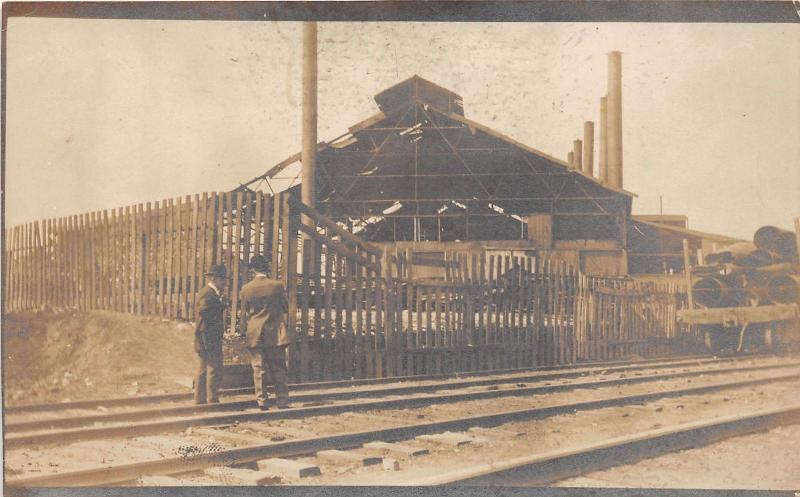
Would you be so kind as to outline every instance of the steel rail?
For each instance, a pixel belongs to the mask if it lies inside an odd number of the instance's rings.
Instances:
[[[161,459],[46,475],[13,477],[6,480],[6,485],[14,487],[63,486],[98,486],[130,482],[143,475],[163,475],[193,472],[212,466],[238,464],[256,461],[264,458],[300,456],[328,449],[346,449],[376,440],[393,441],[410,439],[420,435],[463,430],[476,426],[490,427],[515,421],[528,421],[581,411],[636,404],[666,398],[705,394],[717,391],[800,379],[800,374],[786,375],[684,388],[678,388],[640,394],[614,396],[596,400],[577,402],[440,421],[414,424],[374,430],[352,432],[280,442],[252,445],[192,456]]]
[[[534,454],[491,463],[477,465],[460,470],[431,477],[408,481],[406,485],[425,486],[440,485],[475,486],[525,486],[544,485],[596,471],[634,462],[677,451],[706,445],[733,437],[767,430],[784,425],[800,423],[800,403],[791,406],[690,422],[617,437],[566,450],[562,449],[541,454]]]
[[[404,382],[437,380],[519,373],[523,372],[567,370],[578,368],[599,368],[620,365],[639,365],[657,363],[679,364],[685,362],[690,364],[735,361],[766,357],[775,357],[774,355],[752,354],[723,359],[711,358],[707,355],[693,355],[670,358],[665,357],[635,361],[590,362],[584,363],[533,368],[529,367],[440,374],[400,376],[391,377],[292,384],[288,385],[291,391],[303,391],[319,389],[328,389]],[[33,412],[80,409],[95,409],[99,407],[117,407],[140,404],[190,400],[194,397],[191,392],[146,396],[113,398],[52,403],[11,405],[4,408],[5,414],[15,414],[25,412]],[[222,396],[244,395],[253,393],[252,387],[226,389],[221,391]]]
[[[474,387],[489,386],[536,381],[559,380],[587,376],[593,376],[600,372],[611,373],[636,371],[668,367],[660,365],[641,365],[637,366],[585,370],[581,369],[564,373],[537,373],[526,375],[423,385],[412,385],[369,390],[330,392],[292,396],[291,400],[295,403],[313,403],[425,393]],[[7,422],[4,427],[6,433],[73,428],[101,423],[111,423],[201,414],[206,413],[236,411],[258,407],[253,398],[241,401],[225,402],[219,404],[189,405],[173,407],[144,409],[140,410],[54,418],[16,422]],[[702,370],[710,374],[752,371],[786,368],[800,366],[800,361],[787,363],[734,367]],[[702,363],[680,363],[681,366],[702,366]],[[715,362],[711,364],[725,364],[725,362]]]
[[[194,426],[229,424],[242,422],[305,418],[310,416],[333,415],[348,412],[387,409],[414,408],[438,404],[553,393],[580,389],[627,385],[710,374],[708,370],[693,371],[571,383],[566,384],[473,392],[452,393],[439,395],[431,394],[399,399],[389,399],[294,408],[274,411],[256,411],[201,415],[137,423],[49,431],[5,435],[4,442],[6,449],[37,445],[48,445],[73,441],[150,435],[184,430]],[[745,372],[754,370],[781,369],[798,366],[794,364],[740,369],[732,368],[723,372]],[[800,378],[799,372],[780,377],[785,379]]]

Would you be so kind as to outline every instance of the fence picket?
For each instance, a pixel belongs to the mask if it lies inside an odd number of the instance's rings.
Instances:
[[[330,247],[326,247],[325,258],[324,308],[324,325],[322,337],[323,345],[324,380],[334,380],[334,337],[335,335],[333,327],[334,320],[333,317],[333,260],[334,256],[331,254]]]
[[[272,217],[273,221],[272,228],[271,259],[272,263],[271,272],[274,278],[278,278],[278,264],[279,262],[278,253],[280,245],[279,242],[279,225],[281,217],[281,195],[274,195],[273,200],[273,213]]]
[[[343,293],[343,325],[344,327],[343,334],[346,358],[344,362],[345,374],[346,379],[356,377],[354,369],[355,363],[358,359],[355,355],[353,319],[353,289],[352,280],[354,276],[354,262],[346,257],[343,261],[343,272],[344,278]],[[368,367],[373,368],[372,363]]]
[[[370,272],[366,267],[360,264],[356,264],[354,268],[355,272],[354,293],[355,323],[354,327],[355,349],[355,377],[360,378],[369,377],[369,355],[368,351],[370,348],[364,328],[364,308],[370,309],[367,298],[368,293],[365,290],[364,285],[371,286],[371,281],[369,277]],[[366,281],[363,275],[366,268]],[[386,335],[386,330],[382,330]]]
[[[289,196],[285,193],[284,198],[282,223],[285,231],[284,236],[285,272],[287,276],[286,288],[289,302],[289,310],[287,320],[287,326],[292,330],[296,329],[297,286],[297,261],[298,231],[294,223],[294,218],[290,215],[289,204]],[[288,350],[290,364],[293,363],[293,350]]]
[[[185,253],[188,244],[185,240],[184,233],[184,224],[186,224],[186,215],[187,205],[190,200],[190,196],[189,199],[183,198],[175,198],[174,228],[173,269],[173,282],[174,306],[172,318],[185,318],[185,271],[186,258]]]
[[[334,369],[337,372],[336,379],[347,379],[345,375],[347,358],[345,352],[345,348],[343,326],[344,280],[344,257],[337,254],[334,257],[334,294],[335,318],[331,320],[334,325],[334,333],[333,331],[335,356]]]
[[[300,324],[298,333],[300,349],[299,352],[299,381],[304,382],[308,381],[311,376],[309,372],[309,318],[310,296],[310,272],[309,270],[312,266],[312,240],[306,239],[303,242],[302,254],[303,258],[302,285],[302,297],[300,301],[300,309],[301,313]]]
[[[230,205],[229,230],[229,245],[230,255],[228,269],[231,274],[230,279],[230,289],[239,289],[241,284],[240,265],[242,254],[242,228],[244,211],[247,198],[245,193],[240,191],[230,197],[233,204]],[[236,291],[231,291],[231,304],[229,316],[230,318],[230,329],[235,332],[238,316],[239,304]]]
[[[323,356],[324,352],[322,345],[322,316],[323,302],[322,279],[322,247],[318,244],[314,244],[312,273],[314,288],[314,339],[313,358],[310,363],[314,371],[313,378],[317,381],[324,381],[325,379]],[[265,207],[269,208],[269,202],[264,202]],[[265,231],[264,242],[266,246],[266,229]]]
[[[119,281],[118,262],[120,257],[119,250],[119,234],[118,229],[120,221],[117,209],[111,209],[106,224],[106,236],[108,243],[107,262],[105,268],[107,275],[109,284],[107,294],[109,299],[107,309],[114,311],[118,311],[119,289]]]
[[[155,230],[153,217],[154,217],[153,207],[151,202],[146,202],[142,218],[142,286],[143,312],[147,314],[155,314],[154,310],[153,271],[156,263],[154,260],[154,249],[157,243],[157,236],[154,232]]]
[[[397,330],[396,325],[397,316],[396,311],[398,304],[396,300],[397,295],[394,291],[393,265],[391,259],[389,250],[384,247],[383,258],[385,265],[384,273],[386,280],[382,296],[384,300],[386,308],[386,318],[384,321],[384,328],[383,332],[385,340],[386,362],[386,375],[391,377],[399,375],[397,366],[396,347]],[[369,271],[365,274],[369,279]]]

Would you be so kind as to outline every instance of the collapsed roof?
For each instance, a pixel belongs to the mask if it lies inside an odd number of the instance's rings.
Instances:
[[[588,230],[586,235],[577,238],[603,238],[603,232],[619,233],[620,218],[630,216],[631,193],[603,184],[595,178],[568,166],[566,162],[529,147],[465,117],[462,97],[416,75],[375,95],[380,112],[348,129],[348,133],[318,146],[316,181],[317,209],[325,215],[347,224],[369,238],[390,240],[409,239],[404,233],[411,229],[414,240],[442,238],[443,230],[447,239],[519,238],[524,232],[524,216],[535,213],[553,213],[555,230]],[[301,159],[299,153],[272,168],[258,179],[273,177]],[[391,227],[384,222],[394,218]],[[430,228],[435,234],[425,234]]]

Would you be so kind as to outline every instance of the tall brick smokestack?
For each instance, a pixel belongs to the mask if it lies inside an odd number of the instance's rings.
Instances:
[[[621,52],[613,51],[608,54],[608,83],[607,106],[607,160],[608,182],[612,187],[623,188],[623,156],[622,133],[622,69]]]
[[[600,100],[599,150],[598,165],[598,177],[603,184],[608,183],[607,156],[607,97],[603,96]]]

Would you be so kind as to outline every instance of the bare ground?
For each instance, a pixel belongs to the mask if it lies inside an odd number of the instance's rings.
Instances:
[[[78,312],[37,311],[5,314],[2,323],[3,351],[3,395],[7,404],[54,402],[179,392],[190,390],[196,360],[193,350],[193,324],[148,316],[140,316],[104,311]],[[226,363],[241,362],[242,346],[238,337],[226,337]]]
[[[766,433],[759,433],[739,437],[708,446],[673,453],[632,464],[587,474],[583,477],[560,481],[557,486],[570,487],[638,487],[661,488],[744,489],[800,490],[800,425],[779,427]]]
[[[383,471],[378,467],[363,468],[345,464],[322,464],[322,476],[300,480],[285,480],[281,484],[326,485],[402,485],[446,472],[505,458],[566,448],[632,432],[696,420],[783,405],[798,397],[800,382],[790,381],[781,383],[729,390],[705,395],[663,399],[645,404],[586,411],[539,420],[505,424],[503,430],[523,430],[527,435],[516,439],[492,438],[479,445],[456,448],[430,446],[432,453],[427,456],[401,460],[401,472]],[[561,392],[543,396],[508,397],[489,401],[473,401],[428,406],[423,408],[349,413],[241,424],[228,430],[269,440],[262,430],[267,428],[290,439],[303,438],[315,435],[384,428],[409,423],[423,423],[465,416],[601,398],[609,395],[644,393],[668,388],[698,386],[708,382],[733,381],[761,375],[749,372],[658,381],[653,383],[614,386]],[[182,434],[86,442],[58,447],[13,449],[7,452],[6,468],[15,474],[42,474],[87,468],[99,464],[118,463],[162,457],[175,457],[190,449],[205,450],[210,447],[228,447],[241,444],[203,436],[188,430]],[[207,476],[182,476],[193,484],[215,484]],[[776,482],[766,476],[757,488],[771,488]],[[784,472],[782,478],[800,483],[796,475]],[[790,450],[797,441],[784,439],[785,450]],[[262,429],[254,432],[250,425],[259,424]],[[417,445],[417,440],[406,444]]]
[[[292,482],[307,485],[400,485],[413,484],[441,474],[515,457],[577,447],[583,444],[640,431],[693,421],[783,405],[787,396],[797,394],[798,383],[794,382],[746,388],[698,396],[664,399],[642,405],[615,407],[556,416],[541,420],[503,424],[502,429],[526,431],[527,435],[513,439],[490,439],[485,443],[459,448],[429,446],[433,450],[430,455],[401,461],[402,471],[382,471],[378,468],[323,468],[323,476]],[[639,474],[639,468],[631,468],[606,485],[560,483],[560,486],[663,487],[703,488],[704,482],[717,481],[717,485],[705,488],[738,488],[767,489],[800,487],[800,472],[795,471],[797,458],[778,462],[777,457],[795,450],[796,438],[776,442],[780,448],[768,459],[771,463],[753,464],[746,459],[747,445],[739,446],[739,439],[731,439],[730,446],[739,447],[740,459],[730,461],[732,466],[723,470],[719,465],[706,463],[704,454],[679,457],[671,455],[686,474],[679,485],[668,484],[672,472],[668,463],[661,478],[650,484],[647,476],[661,475],[662,465],[656,457],[652,462],[649,473]],[[742,487],[740,482],[726,481],[725,476],[736,471],[750,473],[751,484]],[[772,464],[770,470],[760,471],[766,464]],[[572,392],[569,396],[579,397],[581,392]]]

